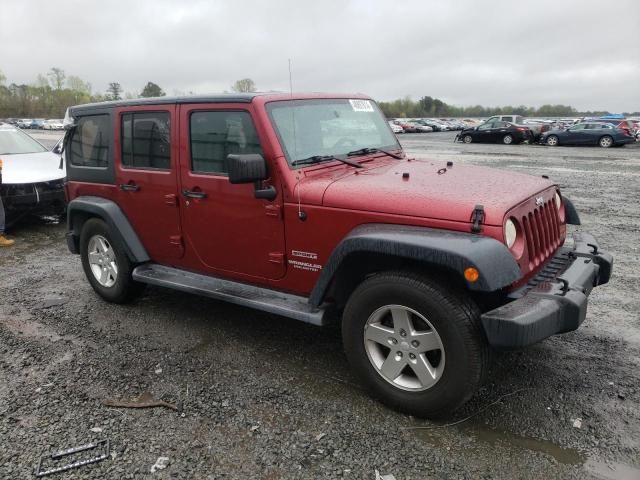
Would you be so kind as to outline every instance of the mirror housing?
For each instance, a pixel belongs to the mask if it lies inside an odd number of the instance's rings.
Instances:
[[[267,179],[267,169],[266,162],[260,154],[230,154],[227,156],[228,170],[228,176],[230,184],[244,184],[258,182]]]

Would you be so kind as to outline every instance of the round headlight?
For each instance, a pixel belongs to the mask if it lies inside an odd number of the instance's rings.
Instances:
[[[562,203],[561,198],[558,192],[556,192],[554,198],[555,205],[557,210],[560,210],[561,206]]]
[[[504,229],[504,236],[506,244],[508,248],[512,248],[515,243],[517,235],[517,230],[514,222],[510,218],[505,222]]]

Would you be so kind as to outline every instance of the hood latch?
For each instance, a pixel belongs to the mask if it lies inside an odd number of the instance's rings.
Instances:
[[[473,211],[471,219],[472,223],[471,232],[474,233],[481,233],[481,225],[485,217],[485,213],[483,205],[476,205]]]

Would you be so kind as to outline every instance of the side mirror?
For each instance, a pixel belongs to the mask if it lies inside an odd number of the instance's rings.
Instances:
[[[255,183],[255,198],[271,201],[277,197],[277,191],[272,185],[264,187],[261,182],[268,178],[266,160],[259,154],[229,154],[227,158],[229,181],[232,184],[240,184]]]
[[[267,179],[267,169],[266,162],[260,154],[230,154],[227,156],[228,166],[228,176],[230,184],[242,184],[258,182]]]
[[[62,152],[62,148],[61,143],[59,143],[53,148],[52,152],[56,154],[61,154]]]

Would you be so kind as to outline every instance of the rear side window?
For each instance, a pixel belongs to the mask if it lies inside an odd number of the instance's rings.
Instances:
[[[126,113],[122,115],[121,134],[122,153],[121,160],[123,166],[131,168],[170,169],[170,112],[141,112],[139,113]]]
[[[104,168],[108,166],[109,115],[93,115],[79,118],[70,141],[69,156],[71,164],[75,166]]]
[[[249,113],[240,111],[201,111],[192,113],[190,119],[190,136],[191,170],[195,172],[223,175],[228,174],[227,158],[228,154],[262,154],[258,136]]]

